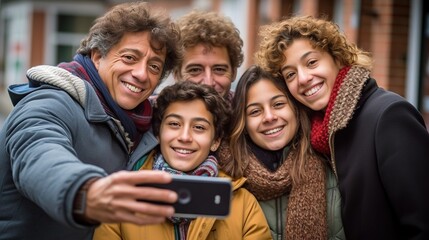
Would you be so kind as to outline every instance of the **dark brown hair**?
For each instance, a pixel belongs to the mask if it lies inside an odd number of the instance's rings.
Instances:
[[[172,70],[182,56],[182,51],[180,43],[180,30],[172,21],[167,13],[160,9],[153,9],[150,4],[146,2],[129,2],[114,6],[113,8],[104,15],[96,19],[94,24],[91,28],[87,37],[83,39],[77,52],[84,55],[90,54],[93,49],[97,49],[103,57],[106,55],[112,47],[116,45],[121,39],[125,33],[136,32],[149,31],[151,38],[151,47],[156,51],[160,51],[166,48],[166,55],[165,64],[160,79],[164,79]]]
[[[203,101],[207,109],[213,116],[215,131],[215,139],[220,139],[224,136],[226,127],[230,116],[230,112],[229,105],[224,98],[217,93],[212,87],[187,81],[181,81],[166,87],[161,91],[156,100],[152,124],[153,124],[153,131],[156,137],[159,135],[160,125],[166,110],[171,103],[178,102],[187,102],[199,99]]]

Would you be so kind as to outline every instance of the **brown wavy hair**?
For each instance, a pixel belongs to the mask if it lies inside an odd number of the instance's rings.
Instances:
[[[243,41],[240,36],[240,32],[229,18],[216,12],[210,12],[194,10],[183,16],[176,21],[180,28],[182,36],[182,41],[185,52],[187,48],[193,47],[199,44],[203,44],[209,47],[226,47],[234,77],[236,74],[238,69],[243,62],[244,56],[242,49],[243,45]],[[174,70],[175,79],[182,79],[180,76],[180,72],[183,62],[180,60]]]
[[[289,92],[284,81],[263,70],[260,66],[254,65],[245,71],[241,77],[237,85],[231,107],[232,113],[230,127],[227,141],[232,155],[232,159],[222,166],[225,172],[229,174],[234,178],[238,178],[243,176],[243,171],[247,166],[249,160],[252,154],[248,146],[248,139],[245,134],[247,94],[250,88],[256,83],[262,80],[267,80],[271,82],[287,97],[288,101],[297,118],[297,133],[292,140],[291,149],[297,151],[297,157],[293,162],[290,171],[290,175],[293,182],[298,183],[306,176],[305,164],[310,155],[316,154],[312,149],[310,143],[310,122],[307,114],[305,108],[301,107],[300,103],[295,100]]]
[[[259,32],[260,42],[259,50],[255,54],[255,61],[265,70],[277,76],[281,75],[280,70],[282,65],[286,60],[283,52],[292,44],[295,39],[308,39],[313,47],[327,52],[337,61],[343,66],[347,66],[358,65],[370,70],[372,67],[372,59],[369,53],[360,49],[353,43],[348,41],[345,36],[340,30],[338,25],[323,18],[317,18],[310,16],[295,16],[261,27]]]
[[[182,49],[180,43],[180,31],[177,25],[171,19],[165,10],[153,8],[148,2],[129,2],[128,3],[118,4],[102,16],[96,19],[87,36],[83,39],[77,52],[84,55],[90,54],[93,49],[97,49],[104,58],[109,50],[119,42],[125,33],[136,32],[149,31],[151,38],[151,47],[156,51],[160,51],[166,48],[166,59],[160,79],[164,79],[172,70],[182,56]]]

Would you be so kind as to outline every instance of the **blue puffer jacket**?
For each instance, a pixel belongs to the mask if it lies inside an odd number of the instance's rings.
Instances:
[[[29,84],[10,86],[9,91],[14,108],[5,122],[0,134],[0,214],[0,239],[92,239],[93,227],[79,225],[72,217],[72,205],[75,194],[82,183],[93,177],[102,177],[108,174],[125,168],[134,161],[134,156],[142,156],[145,150],[153,148],[143,145],[157,143],[153,136],[147,136],[136,149],[134,154],[129,154],[126,140],[122,130],[111,117],[106,114],[95,92],[88,83],[57,67],[39,66],[28,70]]]

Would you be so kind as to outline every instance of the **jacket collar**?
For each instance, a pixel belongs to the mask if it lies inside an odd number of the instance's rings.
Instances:
[[[341,85],[331,113],[330,119],[329,130],[329,135],[330,135],[337,131],[346,127],[349,122],[352,118],[358,106],[364,102],[361,101],[362,92],[366,83],[369,78],[370,70],[357,66],[353,66],[349,71],[346,76]]]
[[[149,130],[144,133],[140,142],[132,154],[126,168],[128,170],[132,170],[133,167],[140,158],[146,155],[151,151],[158,145],[158,141],[151,130]]]
[[[43,65],[30,68],[27,72],[28,84],[14,85],[9,88],[9,93],[13,102],[15,104],[31,92],[42,89],[60,89],[66,92],[81,105],[84,110],[84,113],[87,120],[93,122],[103,122],[109,120],[110,118],[105,112],[94,90],[87,82],[72,74],[66,70],[55,66]]]
[[[371,95],[375,92],[378,87],[377,83],[376,83],[375,79],[371,78],[369,78],[366,82],[363,88],[361,96],[358,102],[356,107],[356,111],[358,111],[361,107]]]

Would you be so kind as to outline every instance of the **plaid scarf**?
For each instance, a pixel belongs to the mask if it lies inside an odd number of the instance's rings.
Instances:
[[[350,67],[343,67],[339,72],[336,78],[327,107],[325,113],[321,111],[314,113],[311,120],[311,144],[314,149],[319,152],[325,154],[330,155],[329,140],[329,136],[328,131],[331,114],[335,102],[340,88],[346,75],[350,69]]]
[[[172,174],[181,175],[194,175],[198,176],[217,177],[218,173],[217,159],[213,155],[209,155],[207,159],[200,164],[197,168],[189,172],[183,172],[179,170],[174,169],[165,161],[163,156],[160,154],[156,154],[154,158],[154,162],[153,167],[154,170],[160,170],[168,172]]]
[[[217,159],[213,155],[209,155],[207,159],[200,164],[197,168],[187,173],[174,169],[166,162],[161,154],[156,154],[154,158],[154,162],[153,167],[154,170],[160,170],[168,172],[172,174],[181,175],[191,175],[213,177],[218,177],[218,166]],[[180,239],[185,240],[187,236],[187,233],[190,223],[194,218],[170,217],[168,218],[174,225],[175,233],[176,239]]]
[[[82,79],[88,81],[94,89],[106,113],[114,119],[118,119],[123,126],[126,133],[128,133],[133,144],[131,144],[131,149],[138,145],[144,132],[149,130],[152,116],[152,107],[148,99],[140,104],[133,110],[126,110],[121,108],[112,97],[103,81],[100,77],[97,70],[93,64],[92,60],[87,56],[78,54],[74,57],[74,61],[67,63],[61,63],[57,66],[68,71]]]

